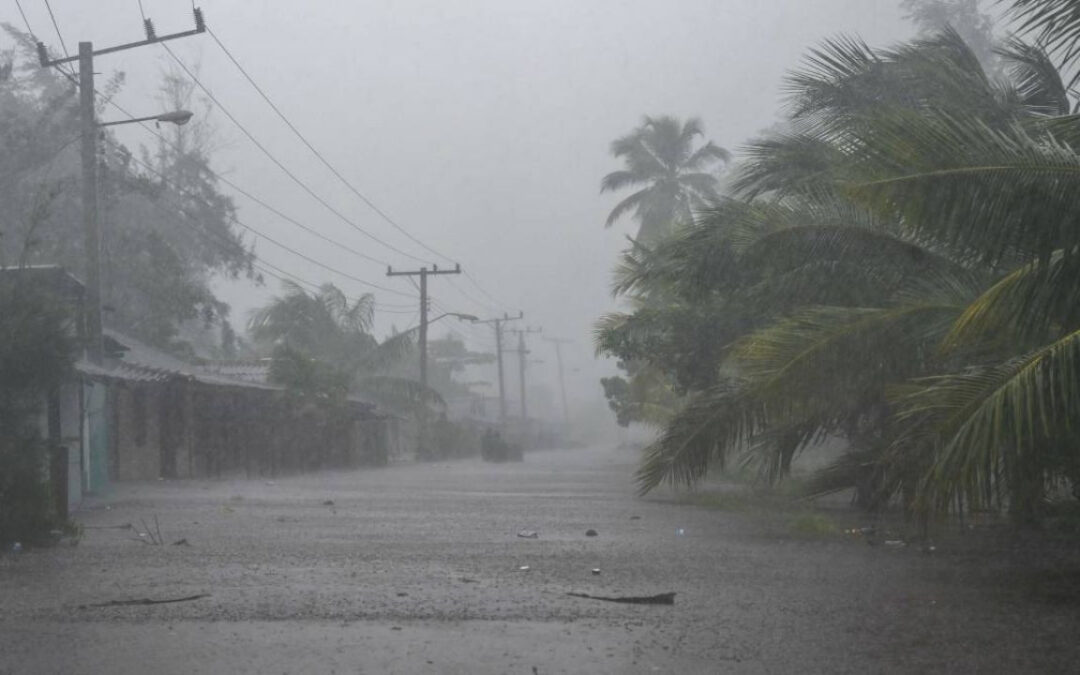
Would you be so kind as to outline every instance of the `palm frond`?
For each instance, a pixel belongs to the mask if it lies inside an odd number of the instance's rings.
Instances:
[[[743,391],[725,386],[718,386],[695,396],[673,417],[655,441],[645,449],[636,476],[639,492],[644,494],[665,483],[675,486],[689,487],[703,477],[711,465],[723,467],[728,458],[760,428],[764,417],[764,409]]]
[[[886,308],[856,308],[824,307],[807,309],[750,334],[734,346],[732,354],[741,374],[750,382],[756,396],[769,404],[774,414],[805,416],[833,415],[837,420],[849,411],[883,396],[886,386],[927,372],[935,352],[934,347],[962,309],[958,306],[929,304]]]
[[[847,183],[851,195],[876,209],[902,214],[917,235],[934,238],[955,249],[975,249],[986,261],[993,263],[1019,251],[1045,256],[1057,248],[1071,249],[1080,242],[1080,231],[1072,222],[1080,207],[1080,157],[1070,147],[1047,135],[1034,136],[1019,123],[994,130],[977,118],[957,119],[945,115],[913,114],[896,111],[876,117],[872,132],[859,138],[865,150],[858,169],[872,177]]]
[[[1060,55],[1065,62],[1072,61],[1080,50],[1080,6],[1073,0],[1010,0],[1011,7],[1008,13],[1019,22],[1018,32],[1022,34],[1028,33],[1036,35],[1036,42],[1045,45],[1047,49]]]
[[[601,187],[601,193],[611,191],[616,191],[625,187],[648,181],[650,177],[640,175],[630,171],[624,170],[620,170],[609,173],[603,177]]]
[[[1080,261],[1074,256],[1067,256],[1061,251],[1056,251],[1047,261],[1036,260],[1018,268],[998,281],[973,301],[957,320],[944,341],[944,349],[952,350],[977,344],[988,339],[1007,346],[1045,340],[1052,335],[1070,331],[1080,326]]]
[[[625,214],[631,210],[640,210],[648,198],[651,188],[647,187],[632,194],[620,201],[612,210],[609,214],[605,223],[605,227],[610,227]]]
[[[997,364],[917,381],[920,388],[897,399],[900,420],[920,420],[932,433],[934,447],[938,448],[932,468],[921,485],[922,497],[927,507],[944,509],[958,492],[978,500],[982,485],[997,482],[1010,473],[1029,467],[1043,466],[1037,457],[1052,439],[1072,436],[1080,420],[1080,330],[1023,356]]]
[[[1068,92],[1057,67],[1043,49],[1026,43],[1016,38],[1012,38],[997,52],[1005,61],[1009,68],[1010,77],[1014,83],[1023,105],[1035,114],[1045,116],[1061,116],[1070,114],[1071,106]]]

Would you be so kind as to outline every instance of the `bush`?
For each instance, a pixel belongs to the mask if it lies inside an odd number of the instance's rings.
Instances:
[[[6,547],[12,542],[41,543],[48,538],[50,530],[65,527],[66,514],[57,514],[48,479],[48,447],[38,423],[48,397],[70,374],[74,344],[69,327],[69,313],[53,295],[44,289],[16,283],[0,284],[0,432],[0,546]]]

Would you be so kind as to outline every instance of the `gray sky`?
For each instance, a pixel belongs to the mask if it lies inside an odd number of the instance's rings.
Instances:
[[[311,142],[357,187],[421,241],[457,260],[500,305],[496,306],[467,278],[440,277],[431,281],[431,294],[441,308],[481,315],[523,309],[527,324],[543,326],[547,334],[577,341],[565,351],[582,399],[599,395],[596,378],[613,367],[592,358],[591,323],[615,305],[608,292],[609,271],[634,224],[628,221],[605,231],[602,223],[618,196],[598,194],[601,176],[619,167],[608,153],[608,142],[637,125],[644,113],[702,117],[709,138],[733,151],[777,118],[781,78],[813,44],[838,33],[856,33],[872,44],[891,44],[911,34],[892,0],[370,0],[357,2],[207,1],[201,3],[210,27]],[[264,103],[208,35],[171,43],[183,61],[201,64],[202,80],[231,112],[297,175],[358,225],[419,258],[434,258],[379,218],[320,165]],[[322,233],[398,268],[421,264],[374,244],[317,204],[262,155],[219,110],[212,114],[224,142],[213,165],[240,185]],[[138,0],[51,0],[69,51],[86,38],[100,47],[141,39]],[[322,242],[239,196],[240,219],[312,257],[393,290],[416,295],[407,279],[386,279],[384,267]],[[99,58],[97,72],[126,71],[129,80],[118,100],[136,115],[158,112],[155,93],[161,71],[171,63],[161,48],[152,46]],[[312,282],[332,281],[353,296],[369,290],[256,239],[257,255]],[[220,295],[234,306],[234,322],[241,326],[249,311],[279,289],[272,278],[263,289],[244,283],[220,283]],[[142,0],[160,35],[188,29],[192,21],[187,1]],[[390,312],[380,315],[379,330],[415,324],[414,300],[375,291]],[[22,0],[35,33],[54,49],[60,48],[42,0]],[[463,331],[475,349],[491,346],[490,330],[473,328]],[[119,134],[131,146],[151,141],[140,128],[123,128]],[[0,7],[0,20],[23,26],[12,1]],[[549,347],[536,342],[537,357],[554,364]],[[551,365],[538,365],[537,377],[551,378]]]

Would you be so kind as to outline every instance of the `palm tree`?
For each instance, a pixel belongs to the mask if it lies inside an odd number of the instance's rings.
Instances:
[[[332,284],[323,284],[316,293],[310,293],[294,282],[284,281],[285,293],[251,314],[248,328],[256,341],[277,345],[275,356],[279,373],[296,373],[300,379],[315,379],[333,388],[342,388],[367,396],[394,409],[411,412],[429,405],[444,405],[438,393],[413,379],[394,374],[401,364],[413,356],[415,349],[412,332],[399,333],[381,342],[370,334],[373,318],[375,299],[372,294],[366,294],[350,302],[343,292]]]
[[[366,294],[352,302],[333,284],[323,284],[316,293],[309,293],[297,283],[286,280],[282,284],[286,293],[252,313],[249,322],[249,330],[257,341],[280,344],[341,367],[348,367],[378,343],[369,333],[373,318],[375,300],[373,294]]]
[[[608,174],[602,180],[601,192],[616,191],[629,187],[641,187],[637,191],[622,200],[613,208],[606,221],[607,228],[631,210],[640,224],[636,239],[644,244],[655,242],[679,223],[690,223],[694,211],[705,207],[718,198],[718,179],[707,170],[719,162],[727,162],[730,158],[729,152],[709,141],[695,148],[694,144],[696,137],[705,135],[700,120],[692,118],[682,122],[671,116],[644,117],[642,125],[612,143],[610,153],[624,161],[625,168]]]
[[[1073,149],[1080,135],[1065,86],[1043,49],[1014,42],[1002,54],[1011,65],[1012,87],[990,82],[958,35],[949,32],[883,53],[847,40],[828,44],[811,57],[812,68],[792,78],[793,133],[754,145],[750,165],[736,182],[750,202],[734,201],[657,246],[651,259],[638,268],[624,267],[621,288],[638,290],[655,284],[677,295],[680,283],[699,283],[716,250],[735,253],[730,273],[683,294],[684,301],[720,298],[735,308],[750,302],[760,316],[724,349],[719,363],[737,374],[730,380],[691,393],[647,453],[638,478],[644,491],[664,481],[688,484],[740,453],[770,477],[781,474],[794,454],[829,433],[852,441],[852,452],[817,481],[820,491],[850,485],[853,474],[869,470],[879,500],[901,491],[908,507],[924,512],[1005,504],[1016,513],[1034,513],[1048,484],[1066,477],[1076,485],[1080,475],[1075,431],[1080,425],[1080,269],[1080,156]],[[656,336],[619,334],[623,326],[607,325],[603,344],[653,344]]]

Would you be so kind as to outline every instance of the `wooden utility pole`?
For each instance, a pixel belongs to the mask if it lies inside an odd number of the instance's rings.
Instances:
[[[419,338],[420,366],[420,380],[424,387],[428,386],[427,371],[427,362],[428,358],[427,349],[428,316],[427,277],[431,275],[442,275],[461,274],[461,267],[458,263],[453,270],[439,270],[437,265],[433,265],[432,270],[422,266],[419,270],[394,272],[389,266],[387,272],[387,277],[400,276],[420,276],[420,315]]]
[[[87,355],[91,362],[99,364],[103,357],[103,348],[101,303],[100,234],[97,198],[97,138],[100,126],[95,118],[94,57],[142,46],[198,34],[206,31],[201,9],[194,8],[195,29],[159,37],[155,35],[153,24],[148,18],[144,23],[147,39],[94,51],[91,41],[80,42],[78,56],[50,59],[45,44],[38,41],[37,48],[41,67],[57,67],[63,64],[77,61],[79,65],[80,113],[81,130],[82,216],[84,233],[86,290],[84,302],[84,321]]]
[[[561,397],[565,427],[569,430],[569,416],[564,374],[564,368],[561,353],[561,345],[573,342],[570,340],[544,337],[544,341],[554,344],[556,353],[559,376],[559,381],[561,393]]]
[[[506,418],[506,406],[504,372],[503,351],[502,343],[503,331],[503,324],[506,322],[519,320],[524,318],[523,312],[519,312],[518,316],[512,317],[505,313],[503,317],[476,322],[481,323],[492,324],[495,332],[498,378],[499,402],[500,427],[505,428]]]
[[[517,352],[519,359],[520,406],[522,421],[527,420],[526,387],[526,359],[529,352],[526,347],[525,340],[526,333],[538,333],[543,330],[539,328],[527,328],[525,329],[518,329],[511,331],[518,333],[519,341]]]

